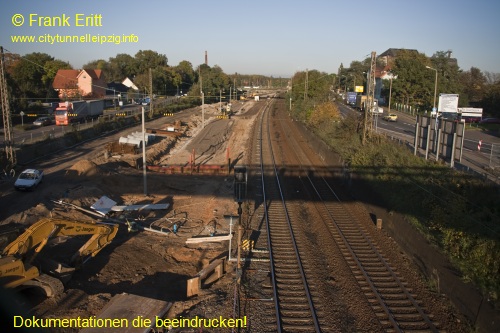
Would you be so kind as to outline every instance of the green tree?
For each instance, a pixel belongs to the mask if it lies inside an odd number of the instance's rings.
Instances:
[[[332,91],[332,75],[314,70],[310,70],[305,72],[296,72],[292,79],[292,88],[287,98],[291,98],[293,103],[293,109],[292,111],[295,118],[302,120],[307,120],[315,109],[315,106],[319,104],[331,101],[333,92]]]
[[[53,80],[58,69],[70,69],[71,67],[68,63],[58,60],[47,54],[34,52],[21,57],[10,66],[9,71],[11,78],[14,83],[15,95],[19,97],[15,102],[15,107],[22,108],[26,108],[29,100],[45,100],[57,96],[52,87]]]
[[[226,89],[228,91],[230,87],[231,81],[229,76],[223,72],[222,68],[216,65],[213,68],[205,64],[202,64],[198,67],[197,72],[198,73],[197,82],[193,86],[190,91],[189,95],[194,96],[200,96],[200,84],[201,82],[204,94],[207,101],[214,101],[219,99],[219,95],[222,90],[225,94]]]
[[[173,67],[174,71],[180,76],[181,80],[182,81],[178,84],[178,88],[184,93],[187,93],[195,81],[196,79],[196,74],[191,63],[188,61],[181,61],[177,66]]]
[[[500,108],[497,106],[500,105],[500,80],[496,82],[487,86],[483,100],[482,99],[483,113],[488,116],[500,117]]]
[[[54,59],[56,60],[51,60],[46,62],[44,66],[46,72],[42,76],[41,80],[46,89],[46,98],[48,99],[59,100],[58,95],[56,91],[52,87],[55,77],[59,69],[72,69],[72,66],[68,63],[61,60]]]
[[[392,91],[392,96],[393,100],[401,102],[408,105],[418,105],[424,108],[430,108],[433,104],[435,73],[425,67],[430,64],[428,58],[423,54],[414,51],[406,50],[401,50],[395,60],[392,70],[393,75],[398,78],[393,80]]]
[[[146,74],[150,68],[166,67],[168,61],[166,55],[160,54],[158,52],[150,50],[139,50],[135,55],[135,59],[137,62],[137,74]]]
[[[127,54],[118,54],[114,57],[109,59],[109,79],[116,82],[121,82],[127,77],[133,80],[135,76],[139,74],[139,67],[137,59]]]
[[[439,93],[452,94],[457,94],[462,95],[463,89],[460,79],[460,70],[455,60],[449,57],[449,52],[441,51],[437,51],[430,59],[430,66],[438,70],[438,97]],[[466,96],[462,96],[459,99],[459,106],[467,106],[468,104]]]
[[[483,99],[485,94],[486,84],[486,78],[480,69],[473,67],[468,71],[462,72],[460,75],[460,82],[463,88],[463,97],[468,100],[469,104],[474,105],[479,105]]]

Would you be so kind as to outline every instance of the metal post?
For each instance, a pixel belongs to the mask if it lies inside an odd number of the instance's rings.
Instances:
[[[439,159],[440,142],[441,138],[441,129],[438,129],[438,132],[436,144],[436,161],[440,160]]]
[[[454,166],[455,151],[457,135],[456,133],[457,132],[453,133],[453,139],[451,155],[450,167],[453,168]]]
[[[230,232],[229,230],[231,237],[229,239],[229,249],[228,260],[231,261],[232,244],[232,231],[233,221],[233,217],[231,214],[230,219]]]
[[[427,127],[427,133],[426,144],[425,157],[426,161],[428,158],[429,149],[430,139],[431,127],[430,123]]]
[[[241,281],[241,244],[242,230],[243,228],[241,224],[242,210],[241,206],[242,202],[238,202],[238,214],[239,218],[238,223],[238,240],[237,263],[237,277],[238,285]]]
[[[414,154],[416,157],[417,153],[420,133],[419,132],[420,127],[419,124],[418,119],[417,117],[417,121],[415,125],[415,133],[414,150]]]
[[[494,144],[492,143],[491,142],[490,155],[490,159],[489,164],[490,168],[492,167],[492,163],[493,153]]]
[[[147,173],[146,168],[147,170],[146,161],[146,152],[145,127],[145,109],[146,108],[142,107],[142,134],[143,140],[142,144],[143,158],[143,171],[144,191],[144,195],[146,196],[148,195],[147,190]]]
[[[204,127],[205,123],[204,118],[205,120],[205,111],[204,98],[204,94],[202,91],[201,95],[202,93],[202,130]]]
[[[390,89],[389,96],[388,113],[392,112],[391,111],[391,107],[392,91],[392,82],[393,76],[392,78],[392,74],[391,72],[390,83]]]

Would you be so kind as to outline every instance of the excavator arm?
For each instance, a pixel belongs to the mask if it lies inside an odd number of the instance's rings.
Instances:
[[[91,235],[90,239],[75,253],[71,259],[70,264],[77,267],[83,263],[87,257],[93,257],[112,241],[116,235],[118,230],[118,225],[110,224],[101,224],[89,223],[60,219],[44,218],[31,226],[15,240],[5,247],[0,258],[0,283],[8,287],[15,287],[39,277],[40,273],[36,267],[31,265],[32,261],[40,252],[51,238],[61,236],[78,236]]]

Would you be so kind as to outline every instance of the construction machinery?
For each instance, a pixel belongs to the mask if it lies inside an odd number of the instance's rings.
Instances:
[[[48,297],[53,297],[64,290],[62,282],[68,281],[74,270],[81,267],[86,260],[94,256],[113,240],[118,230],[118,224],[104,224],[90,223],[51,218],[45,218],[32,225],[16,239],[5,247],[0,258],[0,285],[10,288],[40,287]],[[69,264],[57,262],[46,258],[37,258],[40,253],[50,240],[58,237],[64,237],[91,236],[70,259]]]

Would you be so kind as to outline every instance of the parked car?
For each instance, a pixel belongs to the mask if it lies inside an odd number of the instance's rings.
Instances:
[[[145,106],[148,105],[150,105],[150,98],[148,97],[144,99],[143,99],[141,104]]]
[[[389,114],[383,117],[383,119],[387,121],[396,122],[398,117],[396,114]]]
[[[31,190],[35,188],[42,182],[43,178],[43,170],[31,169],[26,169],[21,173],[16,181],[15,180],[14,186],[16,190]]]
[[[50,117],[38,117],[33,123],[33,125],[38,126],[47,126],[52,124],[52,121]]]
[[[485,118],[483,119],[478,123],[483,124],[500,124],[500,119],[498,118]]]

